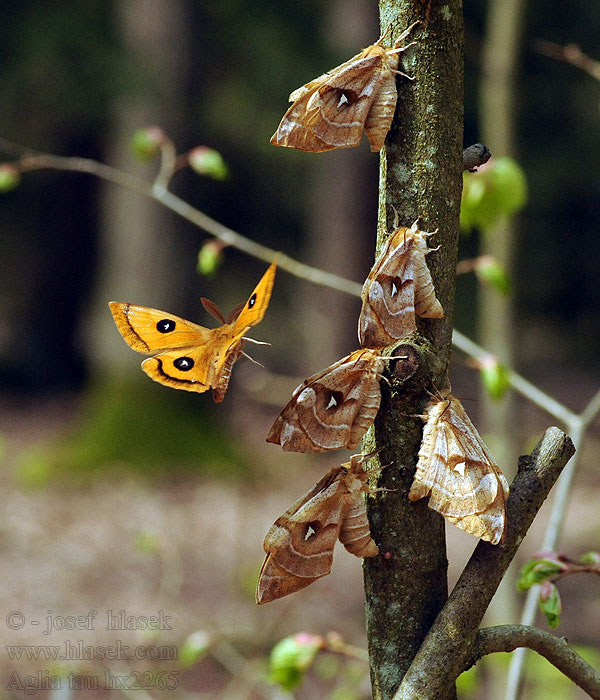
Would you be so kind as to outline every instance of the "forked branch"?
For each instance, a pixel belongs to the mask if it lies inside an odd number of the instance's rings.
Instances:
[[[507,506],[507,533],[505,546],[496,546],[480,541],[444,607],[436,619],[395,695],[393,700],[438,700],[445,697],[448,689],[460,674],[470,666],[476,656],[476,643],[479,624],[501,580],[533,520],[565,465],[575,451],[571,439],[557,428],[549,428],[530,456],[520,457],[519,470],[512,484]]]
[[[526,625],[502,625],[480,630],[477,635],[473,650],[473,656],[469,665],[472,665],[485,655],[497,652],[511,652],[520,647],[527,647],[535,651],[545,658],[566,676],[585,691],[594,700],[600,700],[600,674],[569,646],[566,639],[557,637],[545,631]]]

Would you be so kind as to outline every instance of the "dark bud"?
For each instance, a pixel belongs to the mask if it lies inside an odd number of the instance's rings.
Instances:
[[[492,154],[484,144],[476,143],[463,150],[463,170],[471,172],[476,172],[478,167],[486,163],[490,158]]]

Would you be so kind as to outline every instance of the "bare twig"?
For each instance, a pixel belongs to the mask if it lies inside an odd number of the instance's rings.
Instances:
[[[600,700],[600,674],[569,646],[565,639],[556,637],[549,633],[530,626],[518,625],[504,625],[495,627],[482,629],[478,632],[474,648],[474,654],[471,665],[485,655],[496,652],[511,652],[519,647],[528,647],[543,656],[566,676],[585,691],[594,700]]]
[[[65,170],[91,174],[129,190],[153,199],[221,241],[224,245],[233,247],[253,257],[269,262],[278,254],[278,266],[291,274],[307,281],[355,296],[360,296],[361,284],[299,262],[286,255],[251,240],[214,220],[163,188],[156,188],[145,180],[90,159],[57,156],[34,151],[17,145],[0,136],[0,150],[19,159],[15,163],[23,172],[45,169]],[[579,417],[562,404],[540,390],[516,372],[509,370],[509,380],[512,387],[518,392],[569,427],[578,421]],[[482,348],[455,329],[453,335],[453,345],[477,360],[490,356],[490,352]],[[587,426],[600,410],[600,391],[581,415]]]
[[[551,511],[542,546],[542,550],[552,550],[556,549],[566,512],[568,502],[574,477],[581,453],[581,448],[586,429],[597,416],[600,411],[600,391],[598,391],[590,401],[584,410],[579,416],[572,414],[565,422],[573,443],[578,451],[570,460],[559,479],[555,493]],[[526,648],[518,648],[512,658],[508,673],[505,700],[516,700],[522,677],[526,652]],[[538,601],[540,586],[536,585],[531,587],[528,592],[521,616],[521,624],[529,626],[534,623],[538,607]]]
[[[275,250],[257,243],[221,224],[167,190],[162,180],[154,184],[91,159],[62,157],[36,152],[21,148],[0,137],[0,149],[8,153],[20,155],[19,160],[14,163],[22,172],[49,169],[80,172],[94,175],[124,188],[155,200],[224,243],[252,256],[270,263],[278,255],[278,267],[298,277],[313,283],[355,296],[360,296],[361,284],[309,266]],[[168,177],[168,169],[163,172]]]
[[[580,69],[600,82],[600,62],[593,59],[583,53],[578,45],[574,44],[568,44],[564,46],[546,40],[538,39],[533,42],[533,48],[539,53],[572,65]]]
[[[536,387],[519,374],[509,369],[508,378],[513,389],[541,408],[549,413],[569,427],[578,419],[577,415],[565,406]],[[454,346],[477,360],[483,360],[489,357],[491,353],[475,343],[455,329],[453,333],[453,342]]]

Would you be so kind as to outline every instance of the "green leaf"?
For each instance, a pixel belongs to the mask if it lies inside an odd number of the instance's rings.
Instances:
[[[201,248],[198,254],[197,266],[197,270],[202,276],[210,277],[214,276],[220,267],[223,261],[223,244],[219,241],[215,239],[206,242]]]
[[[545,559],[530,560],[521,570],[520,576],[517,582],[517,589],[522,592],[529,589],[533,585],[540,583],[560,573],[564,568],[559,562]]]
[[[475,274],[481,282],[488,284],[503,296],[508,296],[511,291],[511,287],[510,280],[503,266],[496,260],[488,256],[484,256],[475,268]]]
[[[311,665],[318,651],[322,648],[323,642],[322,637],[306,633],[300,633],[283,639],[275,645],[271,652],[269,664],[269,680],[279,685],[284,689],[290,691],[298,687],[302,681],[304,673]]]
[[[489,230],[505,217],[515,214],[525,206],[527,199],[527,184],[525,174],[517,162],[507,157],[493,159],[476,173],[463,172],[463,191],[461,213],[461,228],[468,233],[475,227],[485,231]]]
[[[211,148],[204,146],[200,146],[193,149],[189,154],[189,163],[192,169],[198,174],[218,180],[226,180],[229,176],[229,168],[219,152]]]
[[[17,167],[9,163],[0,164],[0,193],[6,193],[16,188],[20,182],[20,172]]]
[[[151,160],[156,157],[164,140],[164,132],[158,127],[147,127],[147,128],[136,130],[133,135],[131,142],[131,146],[135,157],[142,162],[146,162]]]
[[[560,623],[560,616],[562,609],[561,599],[558,589],[554,583],[547,581],[543,585],[540,592],[539,605],[546,618],[548,624],[550,628],[556,628]]]
[[[586,553],[581,556],[580,560],[584,565],[588,565],[600,568],[600,552],[596,551],[591,551]]]
[[[503,397],[510,386],[509,372],[507,368],[503,365],[496,358],[490,357],[480,363],[480,374],[485,388],[491,399],[499,400]]]
[[[146,531],[140,531],[135,538],[135,546],[141,553],[148,554],[155,554],[159,549],[160,539],[157,534]]]
[[[187,637],[179,648],[179,660],[182,667],[189,668],[193,666],[209,650],[212,641],[209,633],[203,630],[199,630],[191,634]]]

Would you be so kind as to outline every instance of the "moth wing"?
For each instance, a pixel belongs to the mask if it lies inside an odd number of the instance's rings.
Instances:
[[[314,91],[314,90],[330,80],[337,74],[345,72],[345,69],[363,57],[364,51],[362,51],[348,60],[291,92],[288,99],[289,102],[295,102],[305,95]]]
[[[204,345],[212,340],[214,333],[214,329],[209,329],[193,323],[168,312],[146,307],[125,303],[109,302],[109,306],[118,330],[129,346],[136,351],[149,354],[175,348],[180,348]]]
[[[432,277],[426,261],[426,255],[434,250],[428,248],[426,241],[426,234],[416,229],[413,224],[413,228],[407,230],[414,243],[413,261],[414,267],[415,293],[415,311],[418,316],[425,318],[442,318],[444,314],[442,306],[436,296]]]
[[[294,576],[285,571],[274,559],[271,555],[267,555],[260,570],[255,597],[256,603],[260,605],[283,597],[296,592],[306,587],[318,579],[316,578]]]
[[[412,241],[401,234],[407,230],[403,227],[392,235],[373,267],[366,280],[361,293],[363,302],[359,319],[358,332],[360,345],[368,347],[381,347],[390,345],[412,332],[416,331],[415,314],[415,305],[414,266],[412,253],[413,245]]]
[[[448,516],[447,520],[466,532],[495,545],[504,542],[505,538],[505,526],[506,522],[505,505],[504,500],[500,498],[500,490],[497,499],[482,513],[455,518]]]
[[[309,378],[294,391],[291,399],[274,422],[266,441],[281,445],[284,451],[317,452],[343,448],[354,449],[374,419],[379,407],[381,396],[378,377],[383,367],[383,360],[367,350],[355,352],[326,369]]]
[[[445,449],[446,459],[438,459],[438,467],[435,479],[435,486],[432,490],[429,504],[431,508],[448,517],[462,517],[483,512],[497,497],[498,487],[497,468],[488,462],[484,455],[473,440],[474,436],[459,433],[449,421],[442,420],[438,433],[439,437],[436,447],[436,452],[440,447]]]
[[[219,348],[214,344],[168,350],[145,360],[142,364],[142,370],[155,381],[164,385],[183,390],[201,393],[206,391],[212,386],[215,379],[215,355],[219,352]]]
[[[330,573],[334,548],[341,526],[341,516],[344,505],[344,487],[338,476],[343,467],[333,469],[310,491],[291,506],[274,524],[264,538],[263,547],[267,555],[260,572],[255,599],[260,604],[282,597],[305,587],[317,579]]]
[[[247,301],[233,322],[232,327],[232,340],[237,341],[243,336],[247,329],[259,323],[263,318],[270,300],[274,282],[277,264],[274,261],[268,268],[255,288]]]
[[[370,144],[370,148],[372,152],[380,151],[384,144],[392,123],[395,111],[398,95],[397,91],[395,74],[391,69],[382,73],[381,80],[381,84],[369,111],[364,125],[364,129]],[[394,65],[390,67],[397,70],[398,61],[396,60]]]
[[[409,499],[414,501],[430,494],[429,507],[439,512],[451,522],[467,532],[496,544],[504,540],[505,514],[505,502],[508,495],[508,484],[498,467],[494,464],[492,456],[459,402],[453,398],[448,401],[443,401],[431,410],[435,417],[426,424],[415,477],[409,493]]]
[[[321,152],[338,148],[353,147],[359,144],[366,120],[382,80],[382,74],[379,69],[382,64],[382,56],[378,53],[363,57],[364,52],[337,69],[293,92],[291,96],[300,95],[284,115],[278,128],[271,140],[272,145],[284,146],[312,152]]]

